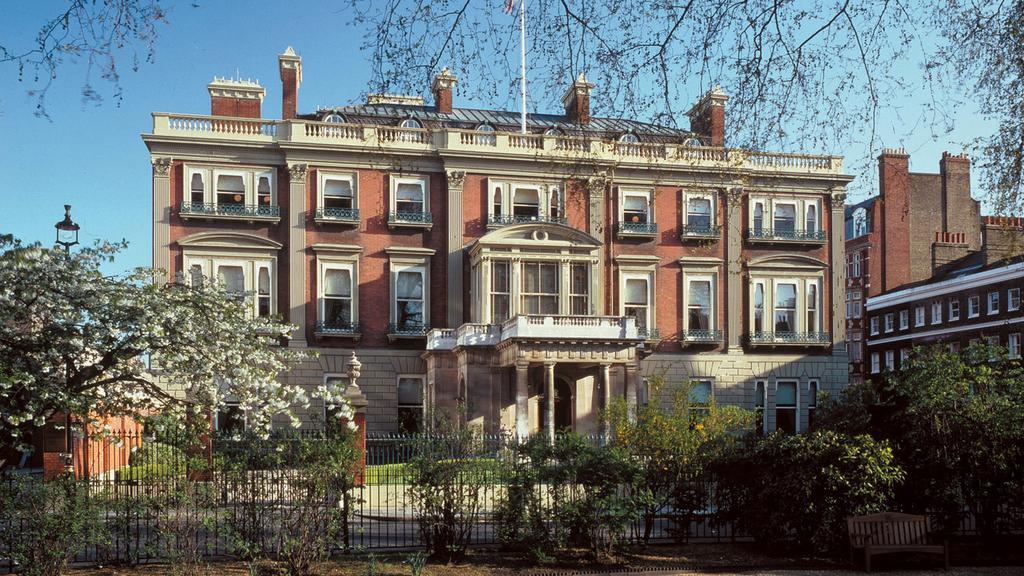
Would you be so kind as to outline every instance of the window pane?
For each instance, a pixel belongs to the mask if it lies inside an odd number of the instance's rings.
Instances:
[[[325,272],[324,287],[324,295],[331,297],[350,297],[352,292],[351,274],[349,270],[334,269],[330,269]]]
[[[245,293],[244,273],[241,266],[218,266],[218,280],[225,288],[228,292],[235,293]]]
[[[541,270],[541,291],[549,294],[558,292],[558,269],[556,264],[543,264]]]
[[[218,185],[217,187],[219,192],[230,192],[243,193],[244,195],[245,190],[243,177],[239,175],[220,175],[218,179]]]
[[[773,226],[776,230],[783,231],[793,231],[795,228],[796,206],[791,204],[776,204],[774,210],[774,222]]]
[[[647,281],[643,279],[627,279],[625,283],[625,292],[624,301],[626,305],[646,305],[648,300],[648,294]]]
[[[630,195],[624,198],[624,209],[628,211],[632,211],[645,212],[648,205],[648,201],[646,197]]]
[[[689,310],[688,328],[691,330],[706,330],[710,328],[711,295],[710,286],[710,281],[704,280],[690,281],[688,294],[689,298],[688,308]]]
[[[258,294],[263,295],[270,295],[270,276],[268,268],[260,268],[258,278]]]
[[[796,406],[796,382],[779,382],[777,386],[776,402],[777,406]]]
[[[423,277],[420,272],[402,271],[397,274],[397,289],[396,291],[398,298],[407,299],[423,299]]]
[[[324,307],[325,316],[324,321],[329,325],[338,325],[351,323],[351,298],[330,298],[325,300]]]
[[[700,380],[692,383],[690,391],[690,401],[692,404],[705,405],[709,404],[711,399],[712,385],[711,380]]]
[[[509,263],[504,261],[492,262],[492,292],[508,292],[509,284]]]
[[[423,194],[421,185],[416,183],[399,183],[397,186],[396,200],[400,202],[422,202]]]
[[[345,197],[352,197],[352,190],[351,183],[347,180],[330,179],[325,181],[324,196]]]
[[[709,199],[703,198],[691,198],[688,202],[687,225],[695,227],[710,227],[711,223],[711,203]]]
[[[520,204],[539,205],[539,193],[537,189],[516,188],[514,192],[514,197],[513,202],[516,204]]]
[[[403,378],[398,379],[398,404],[401,406],[421,406],[423,403],[423,380],[420,378]]]

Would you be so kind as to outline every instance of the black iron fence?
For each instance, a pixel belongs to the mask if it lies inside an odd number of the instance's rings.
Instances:
[[[79,564],[172,561],[191,550],[206,558],[237,557],[255,553],[274,556],[298,525],[312,523],[330,537],[331,552],[418,548],[422,544],[412,490],[410,462],[432,441],[437,458],[464,458],[464,454],[436,452],[437,445],[449,441],[444,436],[372,435],[366,438],[365,457],[347,482],[314,483],[321,471],[309,463],[311,451],[330,449],[344,441],[318,432],[295,432],[266,439],[211,438],[197,444],[167,433],[142,436],[129,434],[104,440],[123,449],[125,466],[99,472],[90,478],[74,481],[73,489],[87,505],[85,513],[103,534],[73,558]],[[470,545],[497,545],[501,543],[498,509],[508,493],[512,471],[531,464],[517,455],[515,439],[503,436],[474,437],[472,473],[479,500],[469,538]],[[627,543],[669,541],[725,541],[747,538],[729,522],[719,520],[716,484],[712,478],[694,481],[691,492],[699,495],[697,503],[684,517],[667,507],[635,519],[626,532]],[[0,502],[0,572],[17,570],[10,553],[38,522],[32,514],[69,515],[67,507],[28,509],[22,504],[49,486],[34,476],[7,475],[0,486],[7,501]],[[541,502],[549,502],[552,487],[536,484]],[[975,531],[972,517],[965,513],[960,532]],[[590,440],[602,444],[600,436]]]

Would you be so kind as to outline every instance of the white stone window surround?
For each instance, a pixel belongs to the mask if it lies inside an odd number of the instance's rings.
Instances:
[[[749,323],[752,332],[781,332],[775,329],[776,302],[775,297],[779,286],[783,284],[795,284],[796,297],[794,319],[794,324],[788,332],[821,332],[823,327],[828,320],[824,317],[822,304],[823,298],[821,289],[824,283],[824,274],[808,275],[801,273],[788,274],[778,272],[768,275],[752,274],[750,282]],[[807,285],[815,284],[817,297],[816,307],[818,314],[813,326],[807,326],[808,295],[809,291]],[[758,285],[762,287],[764,297],[763,322],[759,330],[756,323],[755,295]],[[876,327],[875,319],[872,319],[872,330]]]
[[[968,318],[975,318],[980,316],[980,295],[972,295],[968,297]]]
[[[215,279],[219,267],[240,267],[243,273],[244,289],[245,294],[248,299],[247,305],[253,316],[258,315],[258,301],[257,292],[260,269],[268,271],[270,282],[270,306],[271,316],[277,312],[277,265],[275,257],[251,257],[223,252],[199,252],[190,250],[185,252],[183,259],[183,270],[186,275],[190,276],[194,267],[198,267],[205,279]]]
[[[923,305],[915,306],[915,327],[920,327],[925,326],[926,320],[925,312],[925,308]]]
[[[1021,301],[1021,288],[1010,288],[1007,292],[1007,311],[1016,311],[1020,309]]]
[[[710,221],[709,225],[712,229],[718,224],[718,215],[717,192],[709,190],[684,190],[682,196],[682,217],[684,226],[690,226],[689,216],[690,214],[690,200],[708,200],[710,205]]]
[[[872,374],[876,374],[880,372],[880,362],[879,353],[873,351],[870,355],[870,370]]]
[[[943,308],[941,300],[937,300],[932,302],[931,307],[931,324],[934,325],[940,324],[942,321],[942,310]]]
[[[389,177],[389,186],[390,190],[389,199],[389,211],[393,213],[401,211],[397,208],[398,200],[398,191],[400,186],[407,185],[419,186],[420,192],[421,208],[420,212],[425,213],[430,213],[430,175],[391,174]]]
[[[823,201],[820,197],[776,195],[763,195],[754,193],[749,196],[749,229],[775,229],[775,216],[776,208],[782,206],[792,206],[794,215],[794,231],[799,232],[816,232],[822,230],[821,207]],[[810,230],[806,229],[806,215],[808,211],[808,206],[814,206],[816,218],[814,228]],[[759,226],[756,222],[757,205],[761,205],[761,221]]]
[[[638,207],[643,206],[645,210],[643,216],[647,219],[641,223],[651,224],[655,224],[656,220],[654,210],[654,189],[650,187],[632,186],[626,186],[622,185],[617,187],[618,209],[617,214],[617,222],[623,223],[627,222],[625,214],[628,202],[629,206]]]
[[[884,331],[887,333],[892,333],[895,329],[895,320],[893,311],[885,314],[884,319]]]
[[[630,256],[620,255],[615,258],[618,269],[617,294],[617,314],[625,317],[627,280],[642,280],[647,283],[646,328],[649,334],[657,329],[656,298],[657,291],[656,286],[657,268],[659,260],[657,256]]]
[[[351,191],[352,209],[359,209],[359,181],[357,172],[336,171],[330,170],[317,170],[317,177],[318,182],[317,191],[317,208],[325,208],[324,196],[330,181],[334,181],[347,182]]]
[[[776,430],[778,430],[778,417],[780,410],[788,410],[793,412],[794,422],[794,433],[801,433],[801,402],[802,398],[800,382],[797,378],[781,378],[775,378],[773,389],[776,399],[775,407],[776,423]],[[780,384],[793,385],[795,396],[795,401],[792,405],[786,404],[781,406],[778,402],[779,388]]]
[[[549,221],[565,218],[563,187],[561,183],[538,181],[517,180],[505,178],[489,177],[486,181],[486,199],[489,222],[500,222],[504,219],[512,219],[514,213],[513,206],[517,189],[528,190],[536,190],[538,198],[538,221]]]
[[[909,329],[909,311],[905,309],[899,311],[899,329],[904,330]]]
[[[347,261],[326,260],[318,258],[319,271],[318,276],[318,322],[327,322],[326,314],[327,300],[332,297],[327,295],[325,290],[328,271],[339,271],[348,272],[350,283],[350,313],[349,324],[358,324],[358,310],[359,294],[358,267],[357,262]]]
[[[184,167],[184,199],[189,202],[200,202],[197,198],[193,198],[193,175],[197,174],[201,176],[203,183],[203,198],[202,203],[217,205],[218,201],[217,194],[219,176],[241,176],[244,187],[244,197],[242,203],[246,205],[258,205],[257,188],[261,178],[269,179],[270,197],[270,205],[277,205],[278,199],[275,169],[270,167],[230,166],[232,167],[186,163]]]
[[[430,281],[431,277],[430,266],[430,261],[435,252],[433,249],[390,247],[384,249],[389,257],[389,324],[396,325],[401,324],[398,312],[399,307],[398,290],[399,273],[413,273],[421,275],[422,291],[421,321],[424,328],[430,325],[431,313],[431,306]]]
[[[706,281],[710,283],[710,305],[708,325],[707,330],[715,331],[719,329],[718,307],[719,303],[718,293],[719,287],[718,281],[719,273],[719,266],[714,267],[690,265],[682,263],[682,304],[681,308],[682,318],[682,326],[684,331],[697,330],[703,328],[690,326],[690,283],[696,281]]]
[[[396,376],[395,384],[396,388],[396,404],[400,419],[403,412],[412,412],[418,419],[419,425],[422,426],[426,408],[427,388],[427,379],[425,374],[415,374],[401,373]],[[419,403],[408,402],[408,398],[403,401],[400,390],[404,379],[407,384],[418,380],[420,384],[419,393]]]
[[[988,293],[987,300],[987,314],[989,315],[998,314],[1000,306],[1000,295],[999,291],[992,291]]]
[[[531,262],[550,263],[558,265],[558,315],[571,315],[571,270],[573,264],[586,264],[589,272],[589,313],[593,313],[597,280],[595,272],[596,260],[590,254],[565,254],[520,252],[512,253],[507,252],[487,251],[473,266],[473,290],[481,298],[474,298],[474,308],[471,315],[474,322],[495,323],[491,289],[493,276],[493,262],[509,262],[509,318],[526,313],[522,310],[523,264]]]

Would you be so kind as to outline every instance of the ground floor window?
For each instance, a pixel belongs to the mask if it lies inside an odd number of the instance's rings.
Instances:
[[[245,415],[238,402],[234,401],[226,401],[217,412],[215,416],[214,427],[216,431],[226,435],[240,434],[245,431]]]
[[[814,429],[814,417],[817,405],[817,399],[819,391],[819,382],[816,380],[810,380],[808,384],[807,413],[807,418],[808,424],[807,428],[809,432]]]
[[[400,432],[411,433],[418,433],[423,431],[424,408],[424,377],[403,375],[398,377],[398,427]]]
[[[797,381],[778,381],[776,391],[776,429],[788,433],[797,433],[797,423],[798,410],[797,405]]]
[[[755,413],[755,430],[758,435],[764,435],[766,428],[764,417],[767,397],[766,393],[767,387],[765,381],[760,380],[755,382],[754,415]]]
[[[696,379],[691,382],[690,394],[690,403],[689,410],[691,419],[700,419],[705,417],[709,414],[713,388],[712,381],[708,379]]]

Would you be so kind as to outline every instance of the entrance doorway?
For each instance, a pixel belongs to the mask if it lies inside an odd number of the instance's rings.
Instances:
[[[556,378],[555,386],[554,418],[556,431],[567,430],[571,431],[573,428],[573,396],[571,384],[565,378]]]

